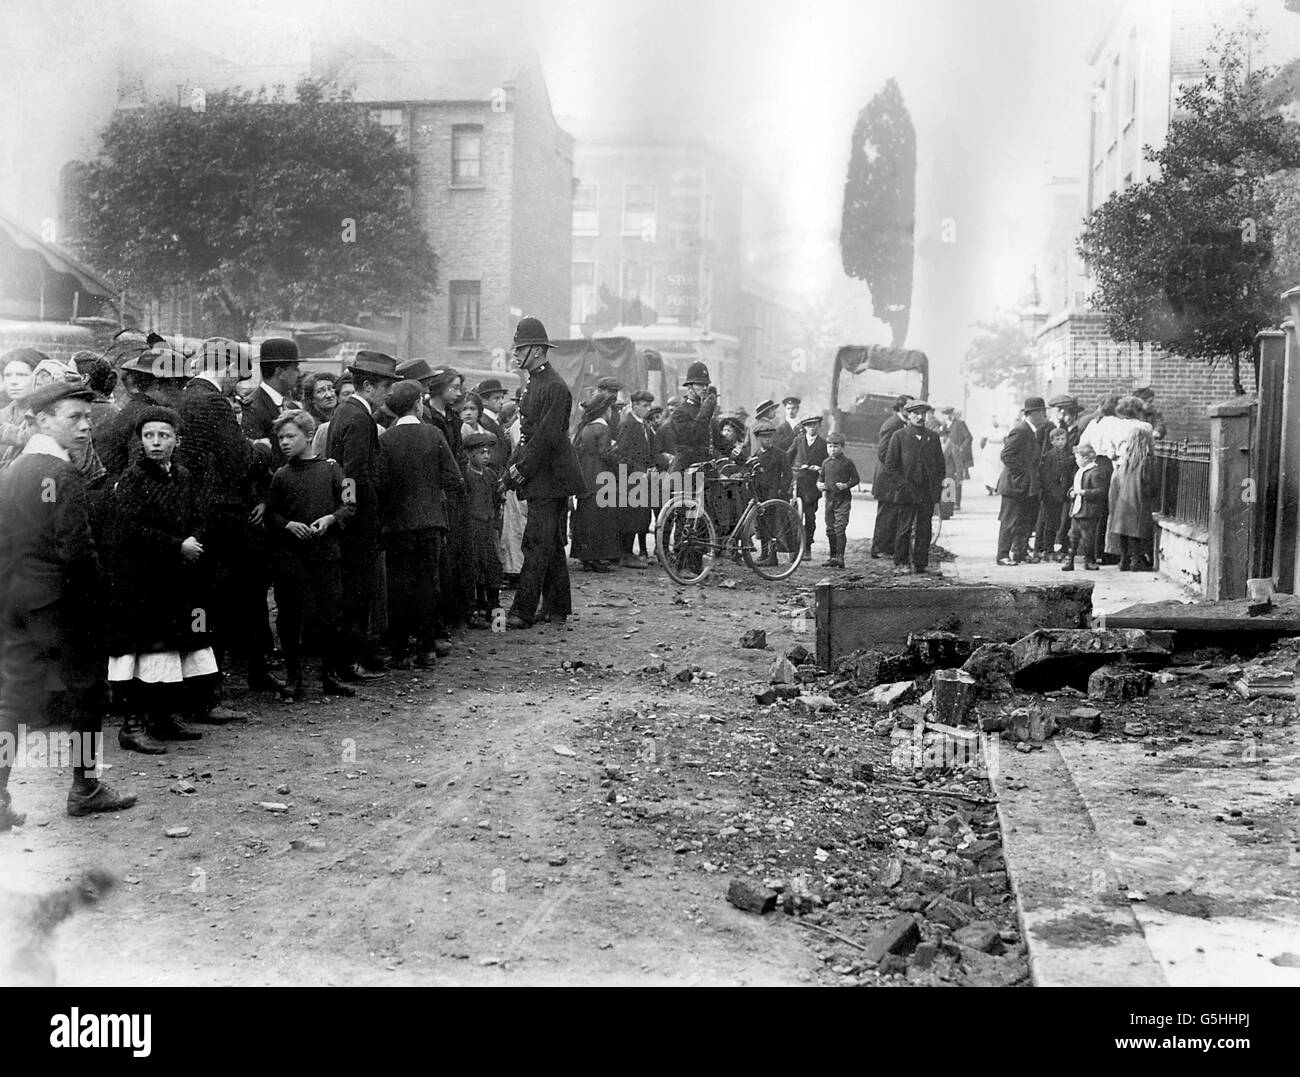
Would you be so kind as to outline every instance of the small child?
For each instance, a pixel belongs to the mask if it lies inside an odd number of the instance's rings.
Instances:
[[[472,629],[487,629],[500,605],[500,593],[503,571],[498,552],[497,537],[501,530],[502,503],[499,472],[490,462],[496,442],[494,435],[484,432],[470,434],[464,441],[466,456],[466,481],[472,580],[475,591],[474,607],[467,625]]]
[[[303,698],[302,657],[304,634],[316,634],[322,660],[321,681],[324,694],[352,697],[355,691],[335,678],[342,659],[342,557],[337,525],[352,517],[356,503],[346,492],[342,468],[334,461],[317,457],[311,447],[316,421],[304,410],[284,412],[272,425],[286,463],[274,473],[266,503],[265,526],[274,541],[272,566],[278,633],[286,666],[287,684],[280,698],[289,703]]]
[[[753,433],[758,449],[753,458],[757,468],[753,482],[754,494],[759,503],[772,499],[786,501],[790,500],[793,474],[788,456],[774,445],[776,427],[771,421],[761,420],[754,428]],[[777,546],[782,545],[782,551],[793,555],[796,551],[796,536],[787,537],[784,542],[770,534],[765,520],[759,516],[759,538],[762,545],[760,564],[767,566],[778,565]]]
[[[204,554],[203,498],[189,471],[173,458],[181,423],[178,413],[167,407],[145,407],[137,416],[134,429],[142,451],[121,476],[111,493],[114,537],[110,550],[111,603],[105,620],[110,627],[108,679],[125,718],[118,739],[122,749],[149,754],[165,754],[164,741],[196,740],[201,735],[177,722],[173,712],[198,713],[215,685],[218,668],[204,618],[198,563]]]
[[[1088,443],[1081,443],[1072,450],[1078,466],[1071,488],[1069,548],[1066,561],[1061,571],[1074,571],[1076,553],[1082,548],[1085,561],[1084,570],[1097,570],[1098,566],[1094,559],[1097,531],[1102,509],[1107,497],[1108,482],[1096,462],[1096,452]]]
[[[1040,509],[1036,526],[1035,552],[1040,560],[1053,560],[1055,537],[1061,522],[1063,508],[1069,494],[1075,470],[1075,460],[1068,446],[1068,433],[1060,427],[1051,430],[1050,447],[1043,455],[1040,467],[1041,491]]]
[[[855,465],[844,453],[845,439],[843,433],[833,432],[826,439],[828,457],[822,465],[817,488],[826,494],[825,520],[830,546],[830,556],[823,567],[844,568],[847,526],[852,505],[852,491],[861,481]]]

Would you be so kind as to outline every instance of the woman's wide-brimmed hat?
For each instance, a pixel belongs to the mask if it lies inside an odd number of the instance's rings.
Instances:
[[[617,400],[617,394],[610,391],[602,390],[597,392],[583,405],[584,417],[598,414],[608,409]]]

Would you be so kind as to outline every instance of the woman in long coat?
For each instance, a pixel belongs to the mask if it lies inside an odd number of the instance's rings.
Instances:
[[[977,469],[979,482],[984,485],[989,495],[993,496],[1000,477],[1002,468],[1001,453],[1005,443],[1006,431],[995,416],[992,421],[990,430],[987,436],[981,439],[981,446]]]
[[[1153,536],[1152,506],[1156,481],[1153,427],[1140,418],[1144,406],[1137,397],[1125,397],[1116,408],[1116,416],[1124,421],[1124,432],[1117,438],[1118,458],[1110,481],[1108,518],[1105,547],[1107,553],[1120,555],[1120,571],[1146,571],[1151,567],[1144,553]]]
[[[573,439],[573,443],[588,493],[578,499],[571,526],[572,545],[570,556],[582,562],[586,571],[611,572],[608,562],[619,562],[622,556],[618,533],[617,504],[603,504],[610,494],[601,481],[601,474],[618,476],[618,463],[608,422],[608,414],[617,394],[600,390],[585,407]]]
[[[508,589],[517,586],[519,574],[523,565],[522,541],[527,519],[527,502],[519,499],[514,488],[506,491],[502,515],[501,548],[501,558],[504,574],[504,584]],[[501,411],[499,420],[511,457],[520,444],[521,434],[521,422],[517,406],[514,402],[508,402]]]

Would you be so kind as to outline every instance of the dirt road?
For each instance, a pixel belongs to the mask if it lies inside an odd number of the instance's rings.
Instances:
[[[575,615],[567,627],[507,633],[469,632],[435,673],[392,673],[344,701],[310,698],[292,707],[234,695],[233,703],[255,712],[250,722],[216,729],[158,759],[121,753],[109,734],[110,779],[140,793],[140,805],[119,816],[72,821],[61,813],[67,774],[18,770],[12,792],[29,815],[28,826],[0,839],[0,866],[24,889],[56,885],[89,865],[105,865],[126,881],[102,912],[78,918],[61,933],[58,956],[63,982],[93,984],[780,984],[881,981],[850,943],[865,944],[901,908],[919,909],[923,893],[959,880],[960,859],[938,823],[954,808],[850,781],[855,761],[888,768],[889,750],[862,714],[754,704],[774,655],[799,642],[811,645],[811,621],[789,615],[807,604],[820,569],[803,568],[790,583],[768,583],[730,564],[699,588],[677,589],[658,568],[607,575],[574,574]],[[733,876],[779,881],[803,894],[800,916],[743,914],[724,900]],[[880,880],[909,848],[925,859],[917,874]],[[987,893],[988,915],[1013,928],[1009,895]],[[767,630],[767,650],[742,649],[737,640],[750,627]],[[996,837],[979,818],[960,822],[968,839]],[[1023,978],[1017,965],[998,971],[998,983]]]

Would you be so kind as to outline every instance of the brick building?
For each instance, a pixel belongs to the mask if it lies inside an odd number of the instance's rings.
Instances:
[[[568,320],[573,181],[572,138],[556,124],[537,57],[501,41],[452,35],[416,58],[398,57],[367,41],[312,43],[309,56],[272,67],[249,67],[201,54],[197,62],[180,55],[161,63],[146,55],[136,69],[124,70],[118,88],[118,107],[129,108],[160,101],[186,105],[196,91],[285,87],[287,97],[301,77],[310,75],[337,89],[347,88],[375,123],[389,130],[417,160],[410,200],[439,260],[439,291],[425,310],[337,312],[334,319],[388,332],[396,338],[399,357],[420,356],[464,371],[468,380],[505,371],[514,325],[523,313],[539,317],[560,337]],[[182,290],[154,314],[159,323],[192,335],[207,335],[210,321]]]
[[[1064,391],[1076,396],[1086,409],[1092,409],[1103,396],[1146,386],[1153,388],[1171,438],[1207,439],[1209,428],[1208,406],[1235,396],[1230,363],[1215,364],[1176,356],[1150,344],[1113,341],[1106,328],[1106,316],[1096,312],[1064,312],[1049,320],[1036,338],[1048,397]],[[1242,382],[1248,393],[1255,390],[1253,367],[1247,362],[1242,369]]]
[[[1280,5],[1255,7],[1232,0],[1123,0],[1099,27],[1086,56],[1092,73],[1083,184],[1055,178],[1048,187],[1053,203],[1051,231],[1044,244],[1043,300],[1048,316],[1035,337],[1043,381],[1049,393],[1070,392],[1090,408],[1104,395],[1149,385],[1155,392],[1171,437],[1206,438],[1209,431],[1208,406],[1235,396],[1230,362],[1216,364],[1179,357],[1147,344],[1113,341],[1105,330],[1105,315],[1087,309],[1091,285],[1073,247],[1083,218],[1113,194],[1155,175],[1156,167],[1144,159],[1143,147],[1164,144],[1180,87],[1201,80],[1217,29],[1259,33],[1251,48],[1254,63],[1281,63],[1300,55],[1300,17]],[[1255,390],[1254,369],[1247,363],[1240,374],[1247,393]]]
[[[741,176],[732,161],[704,143],[637,137],[580,136],[574,149],[576,184],[572,212],[573,251],[570,332],[576,337],[590,330],[615,331],[663,351],[665,362],[683,367],[693,358],[704,359],[731,404],[746,402],[754,383],[740,342],[746,318],[741,288]],[[682,344],[668,352],[660,345],[669,339]]]

